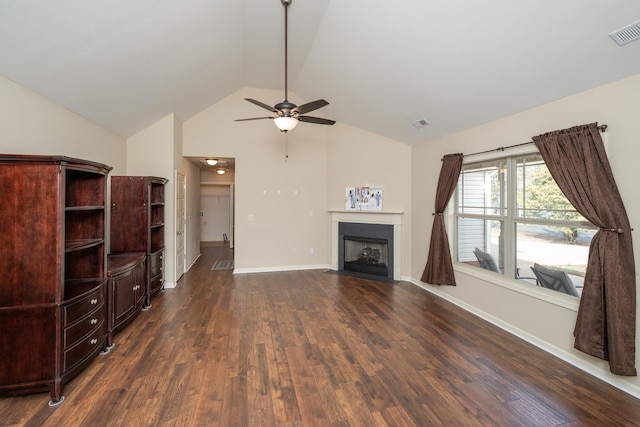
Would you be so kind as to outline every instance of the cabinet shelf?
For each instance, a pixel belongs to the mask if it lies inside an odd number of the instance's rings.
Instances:
[[[69,206],[65,207],[65,211],[67,212],[80,211],[104,211],[104,206],[96,205],[90,205],[88,206]]]
[[[97,277],[93,278],[75,279],[65,280],[65,301],[68,303],[73,303],[75,299],[79,299],[87,292],[97,287],[105,282],[105,278]]]
[[[151,246],[149,254],[150,255],[162,256],[162,251],[164,251],[164,246]]]
[[[104,239],[81,239],[77,240],[69,240],[65,241],[65,253],[76,251],[87,249],[98,246],[104,243]]]

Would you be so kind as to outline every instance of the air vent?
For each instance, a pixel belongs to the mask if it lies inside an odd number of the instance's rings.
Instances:
[[[415,128],[419,129],[425,126],[431,124],[425,119],[421,119],[412,123],[412,124]]]
[[[622,46],[629,43],[640,39],[640,21],[638,21],[625,27],[615,31],[608,35],[620,46]]]

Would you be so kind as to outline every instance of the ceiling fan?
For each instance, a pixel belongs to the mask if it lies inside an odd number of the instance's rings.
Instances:
[[[288,38],[288,8],[293,0],[281,0],[285,11],[285,80],[284,84],[285,92],[285,100],[272,107],[266,104],[251,98],[244,99],[276,114],[275,116],[240,119],[234,121],[246,121],[253,120],[272,119],[278,128],[283,132],[287,132],[295,127],[299,121],[303,122],[326,125],[333,125],[336,121],[317,117],[305,116],[304,114],[321,108],[329,104],[326,100],[322,99],[314,101],[298,106],[288,101]]]

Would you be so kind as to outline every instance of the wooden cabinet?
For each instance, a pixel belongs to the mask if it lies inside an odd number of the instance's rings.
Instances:
[[[0,155],[0,258],[0,323],[2,327],[0,334],[0,395],[12,395],[49,390],[52,405],[61,402],[63,385],[76,375],[106,346],[106,307],[105,303],[106,273],[105,220],[106,178],[111,168],[98,163],[60,156]]]
[[[111,232],[110,237],[111,253],[144,252],[148,257],[145,290],[145,306],[149,307],[151,303],[151,297],[162,289],[164,284],[165,222],[165,185],[167,181],[165,178],[142,176],[112,176],[111,181]]]
[[[113,344],[113,335],[133,320],[143,307],[146,291],[146,263],[147,257],[144,252],[113,254],[108,256],[107,270],[109,279],[108,286],[108,305],[107,344],[110,348]]]
[[[95,355],[99,350],[105,348],[106,327],[105,302],[105,285],[91,289],[68,302],[63,307],[63,372],[67,375],[74,376],[86,366],[85,361],[90,361],[90,357]]]
[[[148,295],[151,296],[155,294],[160,291],[163,287],[164,283],[164,262],[165,252],[164,248],[149,255],[149,290]],[[150,306],[150,300],[146,303]]]

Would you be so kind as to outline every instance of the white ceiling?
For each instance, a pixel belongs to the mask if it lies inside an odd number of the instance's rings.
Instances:
[[[416,144],[640,73],[640,41],[619,47],[607,34],[640,19],[640,0],[441,0],[294,0],[289,11],[289,89],[306,102],[324,97],[331,105],[310,114],[326,117],[410,144]],[[0,5],[0,74],[126,138],[172,112],[184,121],[244,86],[284,90],[284,11],[280,0],[92,0],[1,0]],[[417,130],[410,123],[423,118],[432,124]],[[259,99],[271,106],[284,99]],[[255,106],[256,117],[267,112]]]

